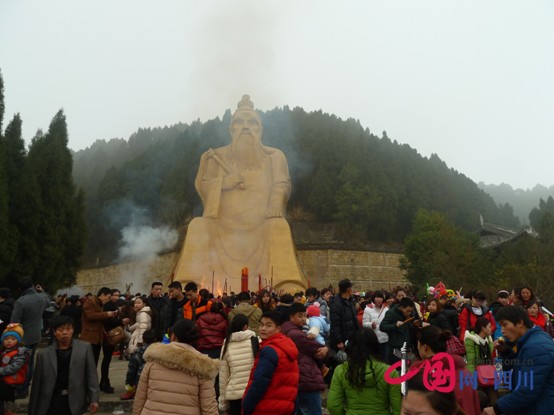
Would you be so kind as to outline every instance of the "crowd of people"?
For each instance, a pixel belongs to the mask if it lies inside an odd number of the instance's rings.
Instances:
[[[99,391],[114,393],[109,367],[113,356],[129,361],[123,400],[134,399],[133,414],[322,414],[324,405],[331,414],[453,414],[544,414],[554,407],[554,349],[552,316],[529,286],[500,291],[489,305],[485,293],[475,290],[464,295],[448,290],[430,290],[419,301],[407,287],[359,293],[348,279],[339,282],[337,289],[309,287],[305,292],[278,294],[269,290],[214,295],[191,281],[183,287],[177,280],[166,287],[160,282],[153,283],[149,294],[122,293],[118,289],[103,287],[94,295],[58,298],[58,308],[47,312],[52,303],[29,278],[20,281],[21,296],[14,302],[8,289],[0,288],[0,316],[3,321],[0,405],[26,395],[30,384],[29,413],[35,415],[95,413],[99,407]],[[51,337],[50,346],[39,351],[35,364],[34,353],[46,329]],[[101,351],[100,380],[96,376]],[[2,406],[5,415],[12,412]]]

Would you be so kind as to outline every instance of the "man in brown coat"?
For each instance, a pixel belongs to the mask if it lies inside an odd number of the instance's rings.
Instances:
[[[103,311],[103,305],[109,301],[111,293],[110,288],[102,287],[98,292],[97,296],[90,297],[82,306],[82,329],[80,337],[80,340],[85,341],[91,344],[96,365],[97,365],[104,337],[104,331],[103,320],[117,316],[118,311]]]

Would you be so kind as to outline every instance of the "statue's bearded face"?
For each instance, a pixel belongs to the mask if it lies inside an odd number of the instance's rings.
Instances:
[[[253,111],[237,111],[233,116],[230,127],[230,131],[233,141],[245,136],[249,136],[258,139],[261,143],[261,138],[262,128],[261,121],[257,113]]]
[[[257,113],[253,111],[237,111],[233,117],[229,128],[232,139],[232,153],[235,160],[241,168],[252,169],[260,168],[262,162],[264,158],[265,154],[262,147],[261,140],[262,128],[261,121]]]

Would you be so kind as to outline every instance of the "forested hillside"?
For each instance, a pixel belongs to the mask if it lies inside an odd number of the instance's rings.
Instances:
[[[522,223],[529,224],[529,214],[533,209],[538,207],[540,199],[546,200],[550,197],[554,197],[554,185],[549,187],[537,185],[531,189],[514,189],[509,185],[504,183],[499,185],[487,184],[480,182],[479,187],[491,195],[497,203],[506,204],[510,204],[514,209],[514,213]]]
[[[352,119],[344,120],[320,111],[308,113],[302,109],[285,107],[260,114],[264,123],[263,143],[283,150],[288,160],[293,189],[288,208],[289,220],[333,223],[347,235],[347,244],[354,247],[369,241],[387,241],[401,243],[410,230],[416,211],[421,208],[442,213],[455,224],[468,231],[478,230],[480,214],[485,221],[516,228],[520,225],[510,205],[496,205],[492,198],[467,177],[448,167],[436,154],[427,159],[408,145],[401,145],[387,137],[385,131],[380,138]],[[230,138],[227,130],[231,115],[228,110],[224,116],[204,123],[180,124],[169,127],[138,130],[128,141],[118,139],[96,142],[91,147],[74,154],[74,179],[85,190],[88,239],[84,264],[111,262],[117,257],[122,228],[132,225],[167,226],[181,230],[192,217],[202,213],[201,203],[193,187],[200,156],[205,150],[229,144]]]

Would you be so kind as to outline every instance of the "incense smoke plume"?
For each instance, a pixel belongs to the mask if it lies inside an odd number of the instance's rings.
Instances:
[[[126,287],[132,283],[131,292],[147,293],[151,283],[155,278],[165,282],[167,275],[156,275],[153,267],[159,253],[174,248],[178,240],[178,231],[167,226],[152,226],[151,221],[151,215],[148,209],[142,208],[127,200],[120,200],[111,212],[110,218],[112,223],[121,226],[121,238],[119,246],[117,263],[118,261],[121,271],[117,288],[125,291]]]

